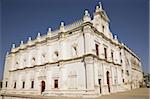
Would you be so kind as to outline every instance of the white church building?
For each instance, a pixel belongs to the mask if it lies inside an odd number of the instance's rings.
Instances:
[[[100,4],[96,8],[93,14],[92,18],[87,10],[86,10],[82,19],[72,23],[73,24],[66,25],[62,21],[59,29],[53,31],[49,27],[47,34],[42,36],[38,32],[37,38],[33,40],[30,36],[27,43],[23,43],[22,40],[20,46],[16,47],[14,43],[10,52],[6,56],[5,61],[3,81],[3,86],[0,94],[5,95],[27,95],[35,96],[33,95],[50,96],[85,96],[83,95],[96,96],[129,90],[139,87],[143,80],[142,67],[140,59],[135,53],[124,44],[118,40],[117,35],[113,35],[109,27],[110,21],[100,2]]]

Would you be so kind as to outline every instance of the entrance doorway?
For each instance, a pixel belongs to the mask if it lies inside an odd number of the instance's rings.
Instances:
[[[45,81],[41,81],[41,93],[45,91]]]
[[[102,93],[101,86],[101,79],[98,79],[99,86],[100,94]]]
[[[108,70],[106,73],[107,82],[108,88],[109,93],[110,91],[110,75]]]

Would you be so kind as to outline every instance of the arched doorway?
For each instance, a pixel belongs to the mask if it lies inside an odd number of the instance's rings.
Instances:
[[[41,93],[45,91],[45,81],[41,81]]]
[[[106,72],[107,83],[108,87],[108,91],[110,92],[110,81],[109,77],[110,79],[109,71]]]

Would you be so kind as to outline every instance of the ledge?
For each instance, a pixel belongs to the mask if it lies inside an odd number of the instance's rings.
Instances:
[[[38,67],[44,66],[50,64],[58,64],[62,62],[66,62],[80,59],[85,59],[83,58],[90,57],[95,58],[99,60],[104,61],[111,64],[121,66],[121,64],[113,63],[115,62],[110,62],[104,59],[102,59],[97,56],[93,54],[85,54],[85,55],[78,57],[67,59],[63,60],[59,60],[56,62],[49,62],[39,65],[35,65],[31,67],[25,67],[21,69],[11,70],[8,71],[11,72],[15,72],[16,71],[28,69]]]

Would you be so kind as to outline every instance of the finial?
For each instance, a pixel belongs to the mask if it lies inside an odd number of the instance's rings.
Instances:
[[[23,45],[23,41],[21,41],[20,45]]]
[[[31,37],[28,37],[28,41],[31,41]]]
[[[96,6],[96,8],[95,12],[99,12],[99,6]]]
[[[48,28],[48,32],[51,32],[53,30],[50,28]]]
[[[48,29],[47,35],[50,36],[51,36],[51,32],[52,30],[53,29],[49,28]]]
[[[117,35],[114,35],[114,39],[117,40],[118,40],[118,39]]]
[[[61,32],[65,32],[64,24],[63,20],[60,24],[60,30]]]
[[[88,10],[85,10],[84,13],[83,21],[86,22],[91,21],[91,18],[89,13]]]
[[[89,10],[85,10],[84,16],[90,16],[90,15],[88,11]]]
[[[10,55],[9,54],[8,50],[6,53],[6,56]]]
[[[99,4],[100,10],[103,10],[102,3],[100,1]]]
[[[64,26],[64,22],[62,20],[61,25],[62,26]]]
[[[16,48],[15,47],[15,44],[12,44],[12,49]]]
[[[37,35],[37,38],[40,38],[41,36],[41,34],[39,32]]]
[[[122,43],[120,44],[124,46],[124,43]]]

